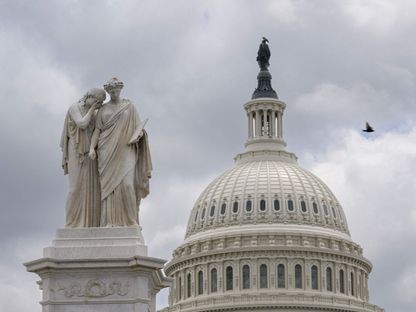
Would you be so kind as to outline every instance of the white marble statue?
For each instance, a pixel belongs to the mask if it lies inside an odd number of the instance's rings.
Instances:
[[[88,155],[91,139],[95,125],[95,115],[96,111],[101,105],[106,97],[104,90],[95,88],[89,91],[77,102],[71,105],[66,116],[60,144],[63,153],[62,164],[64,170],[64,174],[68,174],[69,178],[69,191],[66,204],[66,227],[98,227],[100,223],[100,191],[97,164],[97,161],[89,158]]]
[[[110,94],[110,101],[104,104],[98,112],[96,119],[96,127],[92,137],[89,155],[91,159],[98,159],[98,167],[101,190],[101,210],[100,227],[139,226],[138,212],[141,199],[147,196],[149,192],[149,180],[152,168],[147,136],[144,127],[134,106],[129,100],[119,97],[124,84],[115,77],[104,85],[104,89]]]

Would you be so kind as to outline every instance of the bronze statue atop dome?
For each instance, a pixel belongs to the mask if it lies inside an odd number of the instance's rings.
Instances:
[[[270,50],[268,44],[268,39],[262,36],[262,41],[259,47],[257,55],[257,61],[260,67],[260,71],[257,75],[258,85],[253,94],[251,99],[262,98],[273,98],[278,99],[277,93],[272,87],[271,82],[272,76],[268,70],[270,57],[271,55]]]
[[[269,60],[271,55],[269,47],[267,43],[269,42],[267,38],[263,37],[262,36],[262,41],[260,45],[258,50],[257,61],[259,65],[261,70],[268,70],[269,65]]]

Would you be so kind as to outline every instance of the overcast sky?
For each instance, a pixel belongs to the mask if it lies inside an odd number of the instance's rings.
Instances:
[[[21,263],[41,257],[43,248],[51,243],[56,229],[64,226],[64,207],[67,190],[67,177],[62,175],[59,141],[65,113],[89,88],[100,87],[114,75],[124,82],[123,96],[132,100],[143,118],[149,118],[148,129],[154,168],[150,195],[142,202],[140,218],[151,256],[171,259],[171,253],[183,240],[188,216],[195,200],[212,179],[233,165],[233,157],[243,149],[247,131],[243,104],[249,100],[256,85],[258,67],[255,58],[262,35],[269,39],[272,56],[270,62],[274,88],[287,106],[284,118],[284,135],[289,151],[297,153],[300,165],[314,172],[328,184],[343,205],[353,239],[364,248],[364,254],[374,265],[370,278],[370,301],[392,312],[414,312],[416,304],[416,105],[416,1],[410,0],[289,1],[127,1],[40,1],[0,0],[0,93],[1,97],[0,132],[1,159],[0,166],[0,312],[41,312],[39,291],[36,284],[37,276],[27,272]],[[365,135],[360,131],[367,119],[376,128],[375,134]],[[163,291],[157,300],[159,308],[166,305],[167,292]]]

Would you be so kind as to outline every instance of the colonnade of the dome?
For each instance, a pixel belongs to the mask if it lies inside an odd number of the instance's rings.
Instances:
[[[362,248],[347,238],[337,238],[330,235],[308,234],[304,232],[296,233],[264,231],[249,235],[247,230],[242,228],[239,235],[210,235],[204,239],[192,238],[174,251],[174,257],[164,271],[174,279],[170,294],[170,311],[194,311],[195,307],[207,305],[207,311],[219,311],[223,298],[245,298],[245,305],[259,306],[259,294],[262,294],[263,303],[274,304],[277,308],[285,303],[279,301],[284,298],[289,301],[301,296],[313,301],[318,305],[325,305],[325,300],[330,300],[335,306],[339,304],[360,305],[359,311],[378,311],[375,306],[368,304],[368,275],[371,270],[371,265],[362,255]],[[343,311],[357,311],[351,308]]]
[[[245,108],[247,112],[248,124],[248,139],[258,138],[265,137],[270,138],[274,138],[283,139],[283,134],[282,119],[284,106],[282,102],[277,100],[273,102],[269,101],[265,103],[248,105]]]
[[[171,294],[171,304],[210,295],[258,292],[279,292],[294,291],[301,292],[305,291],[310,293],[321,292],[353,297],[358,300],[368,301],[368,291],[367,284],[368,274],[364,269],[349,264],[334,262],[317,258],[300,259],[296,258],[272,257],[262,258],[255,255],[251,256],[247,253],[243,258],[218,262],[209,262],[201,261],[201,263],[176,272],[172,275],[175,281]]]

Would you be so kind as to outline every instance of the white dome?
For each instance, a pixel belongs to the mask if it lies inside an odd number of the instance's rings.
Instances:
[[[189,219],[188,224],[186,238],[191,239],[193,235],[205,231],[234,225],[257,224],[285,224],[308,225],[330,229],[349,235],[347,222],[341,206],[336,198],[330,190],[318,177],[294,163],[272,160],[260,160],[238,164],[218,177],[205,189],[196,202]]]

